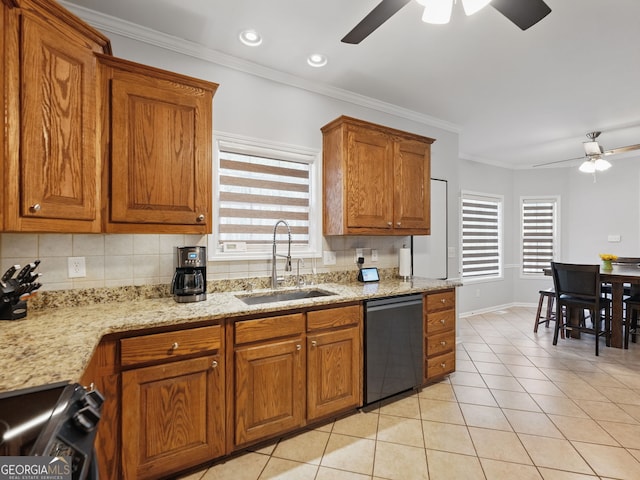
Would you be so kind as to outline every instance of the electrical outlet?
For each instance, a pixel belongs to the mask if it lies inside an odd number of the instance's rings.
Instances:
[[[68,278],[79,278],[86,277],[86,268],[85,257],[68,257]]]
[[[371,261],[373,262],[377,262],[378,260],[378,250],[376,249],[372,249],[371,252]]]
[[[364,258],[364,249],[362,248],[356,248],[355,251],[355,253],[354,261],[357,265],[359,257],[360,258]]]
[[[475,294],[476,298],[479,298],[481,296],[481,292],[480,289],[476,289]]]
[[[332,251],[323,251],[323,264],[326,265],[336,265],[336,252]]]

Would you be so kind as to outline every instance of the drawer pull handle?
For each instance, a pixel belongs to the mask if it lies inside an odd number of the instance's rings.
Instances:
[[[299,344],[296,345],[296,350],[299,351],[301,350],[301,345]]]
[[[316,342],[315,340],[311,342],[311,346],[314,347],[318,346],[317,345],[317,340]]]
[[[217,368],[218,366],[218,362],[214,360],[213,362],[212,360],[211,367],[213,368]]]
[[[446,302],[446,301],[443,297],[441,300],[442,305],[443,304],[447,303]]]
[[[445,325],[446,321],[445,319],[441,319],[440,322],[442,325]]]
[[[171,350],[175,351],[176,350],[179,348],[179,344],[176,342],[174,342],[171,346]]]
[[[441,341],[440,344],[442,346],[446,346],[447,342],[445,341]]]

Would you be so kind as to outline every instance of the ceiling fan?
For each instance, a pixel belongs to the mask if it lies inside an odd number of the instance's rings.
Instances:
[[[492,0],[491,5],[524,31],[541,20],[552,11],[543,0]],[[383,0],[341,40],[343,43],[358,44],[384,23],[403,7],[412,0]],[[426,5],[427,10],[434,0],[417,0],[419,4]],[[473,2],[466,0],[469,5]]]
[[[557,161],[534,165],[534,167],[548,166],[549,165],[585,159],[579,168],[581,172],[589,173],[593,173],[597,171],[604,171],[612,166],[604,157],[631,151],[640,150],[640,144],[638,144],[606,150],[598,143],[597,139],[601,133],[600,131],[594,131],[586,134],[590,141],[583,142],[585,156],[581,157]]]

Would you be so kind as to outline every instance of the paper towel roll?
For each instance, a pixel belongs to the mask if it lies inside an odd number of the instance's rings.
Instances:
[[[399,251],[399,276],[405,278],[411,277],[411,252],[410,248],[403,247]]]

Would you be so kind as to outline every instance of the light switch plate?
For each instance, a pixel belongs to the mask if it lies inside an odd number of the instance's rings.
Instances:
[[[616,242],[616,243],[621,241],[621,236],[619,235],[608,235],[608,242]]]

